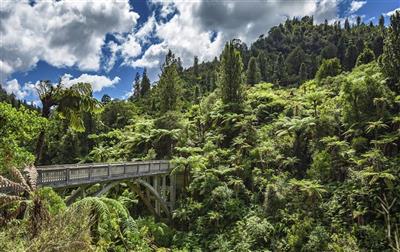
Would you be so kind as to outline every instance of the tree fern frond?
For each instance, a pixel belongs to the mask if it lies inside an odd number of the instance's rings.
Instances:
[[[114,199],[103,197],[102,196],[101,201],[102,201],[110,208],[115,211],[118,215],[124,219],[127,219],[129,216],[129,212],[125,206],[119,201]]]
[[[23,176],[23,175],[17,168],[13,167],[9,169],[11,170],[10,171],[12,176],[14,180],[14,182],[20,183],[23,184],[26,182],[24,177]]]
[[[96,214],[99,219],[106,219],[110,217],[110,213],[109,208],[108,208],[106,203],[104,202],[99,198],[95,197],[87,197],[78,201],[71,205],[70,209],[87,209],[95,211]]]
[[[25,191],[29,192],[29,187],[27,188],[24,186],[18,183],[16,183],[0,175],[0,188],[6,188],[10,189],[15,192],[13,193],[18,193],[25,192]]]
[[[24,171],[27,172],[28,182],[32,190],[36,190],[37,186],[37,182],[38,174],[36,167],[32,165],[25,167]]]
[[[10,204],[17,201],[24,200],[24,198],[17,196],[13,195],[9,195],[1,193],[0,194],[0,207],[6,205]]]

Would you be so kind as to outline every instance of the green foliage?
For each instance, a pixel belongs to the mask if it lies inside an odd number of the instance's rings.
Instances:
[[[11,213],[20,206],[41,205],[50,212],[49,217],[37,222],[37,231],[32,230],[32,210],[24,218],[19,216],[7,225],[0,227],[0,244],[10,250],[25,250],[42,251],[46,247],[52,250],[56,241],[64,251],[67,243],[72,251],[78,246],[83,250],[134,251],[398,251],[400,208],[399,194],[400,98],[396,88],[396,73],[390,72],[396,63],[397,16],[393,16],[390,28],[359,23],[352,27],[347,20],[343,30],[339,22],[313,25],[313,17],[295,18],[271,29],[268,35],[261,37],[249,48],[238,39],[226,44],[219,61],[199,63],[197,56],[192,67],[183,70],[181,61],[170,52],[166,56],[160,81],[151,88],[146,79],[147,91],[128,101],[112,101],[106,97],[101,114],[82,117],[87,132],[68,131],[69,120],[62,120],[63,111],[53,110],[47,135],[49,142],[44,150],[46,162],[102,162],[169,158],[174,166],[172,172],[178,179],[178,201],[172,213],[172,221],[167,223],[147,217],[142,202],[125,180],[102,198],[86,197],[67,208],[53,190],[44,188],[35,193],[26,190],[18,173],[16,183],[1,177],[3,183],[22,190],[12,195],[0,195],[3,202],[9,203],[0,214]],[[1,144],[12,140],[19,148],[15,155],[33,150],[32,143],[41,127],[36,122],[42,120],[33,112],[0,103],[6,127],[0,128],[7,137],[0,138]],[[30,125],[21,132],[15,125]],[[23,190],[37,199],[36,203],[24,194]],[[244,70],[250,85],[244,86]],[[45,86],[50,94],[55,95],[53,88]],[[139,86],[143,92],[144,73]],[[383,38],[385,42],[384,56],[380,57],[383,48]],[[72,106],[82,116],[80,108]],[[98,184],[87,191],[98,189]],[[215,91],[217,76],[219,86]]]
[[[253,85],[259,83],[261,79],[261,75],[260,70],[257,61],[258,60],[254,57],[252,57],[249,62],[249,64],[247,72],[247,83],[251,85]]]
[[[322,64],[319,68],[317,73],[316,74],[316,78],[317,80],[321,80],[325,78],[330,76],[334,76],[338,75],[341,71],[341,66],[339,60],[336,58],[332,59],[324,60]]]
[[[103,110],[100,118],[104,125],[110,129],[114,128],[120,129],[128,125],[129,121],[132,120],[137,113],[137,107],[133,104],[129,102],[116,100],[117,101],[112,101],[103,106]]]
[[[234,44],[231,42],[226,44],[221,56],[221,64],[219,74],[219,85],[221,90],[221,94],[222,102],[227,105],[236,107],[241,105],[243,98],[243,65],[241,57],[240,52],[236,50]]]
[[[79,211],[70,210],[55,216],[46,224],[38,235],[32,239],[25,239],[28,232],[23,222],[17,222],[8,224],[0,229],[0,243],[2,244],[1,251],[33,251],[37,252],[42,251],[66,251],[66,250],[74,252],[83,251],[92,251],[90,231],[90,223],[89,212],[83,209]]]
[[[394,98],[393,94],[385,83],[383,75],[377,70],[378,66],[374,63],[369,65],[365,65],[353,72],[344,79],[341,88],[341,95],[343,103],[343,111],[344,121],[350,125],[353,124],[363,124],[370,120],[378,120],[381,118],[386,118]]]
[[[51,215],[56,215],[61,213],[65,211],[66,209],[66,205],[60,195],[55,192],[52,188],[48,187],[43,187],[45,188],[40,188],[37,193],[38,193],[39,197],[41,198],[45,201],[44,203],[48,210]]]
[[[382,70],[388,78],[392,79],[396,83],[400,83],[400,75],[399,71],[400,65],[400,11],[396,11],[390,18],[390,24],[387,36],[386,35],[385,42],[384,51],[382,57]]]
[[[149,79],[147,75],[147,69],[145,68],[143,72],[142,79],[140,85],[140,96],[144,97],[145,96],[149,93],[151,86],[150,80]]]
[[[23,167],[24,165],[33,163],[34,157],[32,154],[34,144],[40,132],[47,124],[47,120],[40,117],[36,111],[29,110],[24,107],[14,108],[9,104],[4,103],[0,103],[0,173],[3,174],[7,168],[14,167]]]
[[[373,51],[371,49],[367,48],[365,48],[363,52],[358,56],[356,66],[362,65],[363,64],[367,64],[371,62],[375,59],[375,55]]]
[[[287,57],[285,62],[288,74],[290,75],[299,73],[300,67],[302,63],[305,58],[305,53],[301,47],[298,47],[292,51]]]
[[[178,74],[176,60],[174,56],[170,50],[169,53],[166,57],[165,64],[164,62],[163,69],[162,74],[161,74],[159,82],[157,86],[159,94],[160,104],[160,112],[164,113],[168,111],[177,110],[179,106],[181,97],[181,80]]]

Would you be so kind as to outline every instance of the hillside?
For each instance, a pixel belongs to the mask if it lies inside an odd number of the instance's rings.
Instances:
[[[27,164],[85,163],[159,159],[169,159],[176,166],[172,172],[183,176],[183,184],[171,222],[155,219],[126,183],[121,183],[102,198],[82,197],[69,207],[63,201],[72,191],[56,192],[47,187],[19,194],[17,198],[0,193],[1,213],[0,243],[4,251],[89,251],[96,249],[100,251],[399,251],[400,190],[400,11],[391,17],[390,27],[361,24],[313,24],[312,18],[293,19],[273,28],[249,47],[237,40],[227,42],[223,51],[214,61],[201,63],[196,58],[192,67],[184,70],[172,51],[166,55],[159,81],[151,86],[147,76],[138,76],[133,84],[136,89],[135,94],[127,100],[114,100],[104,95],[101,102],[93,99],[90,86],[83,83],[68,88],[41,83],[42,113],[22,107],[16,108],[4,102],[0,102],[0,170],[4,177],[0,177],[0,185],[11,184],[4,178],[9,176],[26,189],[23,179],[8,169],[14,167],[22,168]]]

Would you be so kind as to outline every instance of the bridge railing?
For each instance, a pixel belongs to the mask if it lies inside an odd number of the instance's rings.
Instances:
[[[117,180],[128,178],[141,177],[159,174],[164,174],[169,173],[170,169],[172,168],[168,160],[155,160],[153,161],[142,161],[118,163],[102,163],[80,164],[53,165],[47,166],[40,166],[37,168],[38,174],[38,184],[42,186],[63,187],[71,185],[88,184],[104,181]]]

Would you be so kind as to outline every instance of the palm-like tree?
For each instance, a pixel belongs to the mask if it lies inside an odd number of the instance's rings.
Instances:
[[[367,123],[366,131],[367,133],[374,132],[375,138],[376,141],[377,139],[378,131],[381,129],[386,129],[390,127],[381,120],[377,120],[379,121],[372,121]]]
[[[42,104],[42,116],[48,119],[50,117],[52,109],[55,108],[61,117],[68,120],[70,127],[78,131],[84,131],[84,127],[82,117],[85,112],[93,112],[101,105],[96,99],[92,97],[92,89],[90,84],[86,83],[79,83],[75,84],[70,87],[65,87],[61,80],[57,85],[53,85],[50,81],[40,81],[36,88]],[[38,164],[42,156],[43,148],[45,141],[45,130],[42,130],[37,141],[36,152],[36,162]]]
[[[299,163],[300,160],[296,157],[288,157],[284,158],[281,162],[281,166],[287,168],[292,168],[296,165],[295,164]]]
[[[3,217],[0,216],[0,222],[6,222],[11,219],[15,218],[22,214],[29,219],[31,236],[36,236],[48,219],[49,215],[40,198],[36,192],[37,184],[36,186],[38,173],[34,166],[28,166],[24,169],[25,177],[20,171],[14,167],[10,169],[10,172],[15,181],[13,181],[0,175],[0,192],[3,191],[0,195],[0,207],[6,207],[12,204],[16,204],[18,206],[11,213]]]
[[[306,98],[308,102],[312,104],[314,115],[312,115],[316,118],[318,117],[318,113],[317,109],[318,105],[320,105],[323,101],[326,96],[326,93],[322,91],[313,91],[307,94],[306,93]]]
[[[327,192],[325,188],[321,185],[315,181],[311,180],[307,180],[305,179],[301,180],[291,179],[290,184],[296,189],[301,192],[306,196],[306,200],[311,204],[315,204],[316,200],[321,199],[323,195]]]
[[[86,210],[90,211],[93,218],[92,232],[94,235],[96,240],[98,241],[102,239],[106,242],[110,242],[114,239],[118,237],[124,245],[127,250],[128,248],[127,242],[124,235],[125,229],[130,228],[126,225],[130,218],[129,212],[123,204],[117,200],[109,198],[103,197],[86,197],[72,204],[70,208],[77,211]]]

